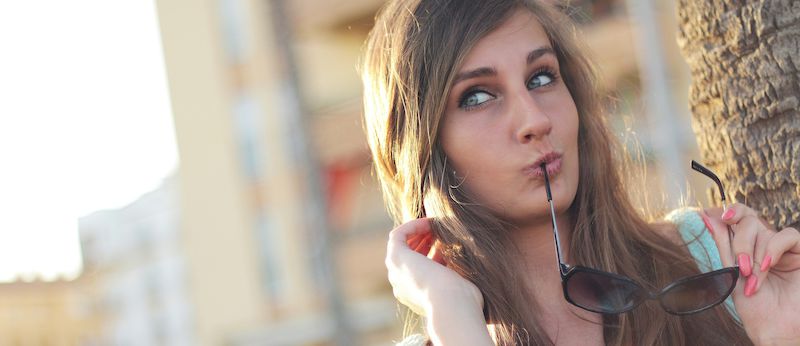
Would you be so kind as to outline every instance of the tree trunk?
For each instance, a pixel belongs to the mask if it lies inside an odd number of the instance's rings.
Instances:
[[[691,69],[692,77],[689,100],[692,113],[693,123],[703,161],[721,177],[731,200],[744,203],[756,210],[771,224],[778,229],[790,226],[800,228],[800,65],[800,1],[780,0],[679,0],[678,11],[679,28],[678,43]]]

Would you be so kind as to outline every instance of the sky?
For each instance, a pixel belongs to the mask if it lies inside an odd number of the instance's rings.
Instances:
[[[162,179],[177,170],[178,161],[159,31],[154,1],[135,0],[27,0],[0,2],[0,281],[29,280],[37,276],[47,280],[75,277],[81,270],[80,248],[77,230],[78,218],[97,210],[119,208],[159,186]]]

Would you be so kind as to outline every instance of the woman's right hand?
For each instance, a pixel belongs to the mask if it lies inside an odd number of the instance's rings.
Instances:
[[[390,231],[385,262],[388,270],[388,277],[393,289],[394,296],[402,303],[421,316],[429,316],[435,300],[447,300],[451,302],[455,299],[474,304],[481,312],[483,308],[483,298],[478,287],[448,267],[440,251],[440,243],[434,238],[430,223],[431,218],[422,218],[407,222]]]

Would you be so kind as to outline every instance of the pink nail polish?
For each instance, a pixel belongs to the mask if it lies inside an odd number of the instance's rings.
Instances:
[[[744,293],[746,297],[749,297],[753,295],[757,285],[758,280],[756,276],[751,276],[746,281]]]
[[[760,269],[760,271],[763,272],[767,271],[769,269],[771,262],[772,259],[770,255],[766,255],[763,260]]]
[[[713,235],[714,233],[713,227],[711,225],[706,215],[702,214],[701,215],[702,219],[709,233]]]
[[[750,261],[750,257],[746,254],[743,253],[738,255],[738,260],[741,272],[742,275],[746,277],[750,276],[752,273],[752,269]]]
[[[732,218],[735,214],[735,211],[732,209],[728,209],[722,216],[722,220],[728,220]]]

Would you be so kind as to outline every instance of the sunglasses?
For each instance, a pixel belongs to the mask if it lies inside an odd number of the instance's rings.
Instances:
[[[592,312],[606,314],[620,314],[631,310],[648,300],[658,300],[661,306],[666,312],[676,315],[686,315],[705,311],[725,301],[736,285],[739,275],[738,262],[734,266],[683,278],[671,283],[657,292],[650,291],[628,277],[591,268],[566,264],[562,260],[561,249],[547,169],[543,164],[546,191],[551,213],[558,265],[561,278],[564,297],[570,303],[578,307]],[[718,177],[710,170],[692,160],[691,168],[712,179],[718,185],[724,209],[728,209],[722,184]],[[732,238],[730,230],[727,235]]]

